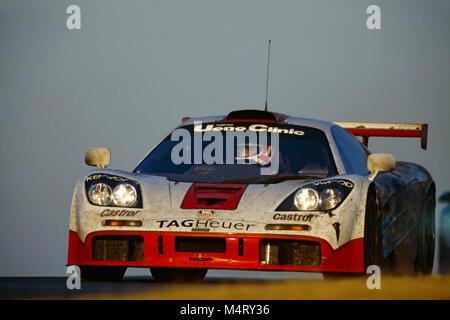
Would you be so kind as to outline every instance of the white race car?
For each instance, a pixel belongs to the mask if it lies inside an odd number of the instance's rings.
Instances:
[[[128,267],[149,267],[153,276],[160,281],[186,280],[190,281],[203,279],[208,269],[229,269],[303,271],[329,273],[363,273],[369,265],[399,264],[396,252],[408,244],[407,254],[413,259],[404,259],[415,272],[430,273],[433,265],[435,227],[434,223],[435,185],[427,171],[419,165],[395,161],[392,155],[370,153],[366,147],[369,136],[421,137],[423,149],[426,145],[427,126],[412,124],[338,123],[290,117],[279,113],[254,110],[239,110],[223,116],[194,119],[184,118],[182,124],[151,150],[132,172],[106,169],[110,159],[109,149],[88,149],[85,162],[98,168],[82,177],[76,185],[71,208],[68,256],[68,265],[80,265],[82,279],[120,280]],[[362,144],[355,135],[364,137]]]

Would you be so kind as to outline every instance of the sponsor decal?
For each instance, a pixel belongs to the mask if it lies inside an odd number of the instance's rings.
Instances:
[[[204,127],[200,124],[201,125],[195,125],[194,132],[222,131],[244,132],[246,131],[261,132],[276,133],[283,134],[298,135],[302,136],[306,133],[300,130],[295,130],[295,128],[282,128],[274,127],[263,124],[253,124],[247,127],[245,126],[238,126],[236,127],[232,124],[209,124]]]
[[[278,213],[273,216],[274,221],[275,220],[292,221],[294,221],[311,222],[314,217],[315,219],[316,215],[310,214],[305,215],[297,214],[282,214]]]
[[[139,210],[124,210],[120,209],[116,210],[112,209],[106,209],[102,211],[100,215],[102,217],[112,217],[119,216],[124,217],[124,216],[128,217],[132,217],[139,213]]]
[[[209,218],[214,216],[215,212],[214,210],[200,210],[197,215],[200,218]]]
[[[345,180],[328,180],[326,181],[321,181],[313,183],[315,186],[326,185],[330,184],[335,182],[345,187],[349,188],[353,188],[354,184],[352,182]]]
[[[133,181],[131,180],[123,177],[110,175],[104,174],[95,174],[88,176],[85,180],[85,182],[87,182],[100,179],[101,178],[109,179],[110,180],[120,182],[124,182]]]
[[[178,228],[184,228],[205,229],[226,229],[242,231],[248,231],[251,227],[255,227],[255,224],[227,221],[222,221],[210,219],[203,220],[195,219],[186,219],[184,220],[161,220],[155,221],[159,224],[159,228],[169,228],[173,227]]]
[[[208,232],[211,230],[208,228],[192,228],[191,231],[196,232]]]

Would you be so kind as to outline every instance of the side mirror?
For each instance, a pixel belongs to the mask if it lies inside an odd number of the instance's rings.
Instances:
[[[389,154],[372,154],[368,156],[367,161],[367,168],[370,172],[369,180],[373,181],[376,177],[379,172],[389,172],[394,170],[395,168],[395,159],[393,155]]]
[[[106,148],[89,148],[86,153],[85,158],[85,163],[90,166],[95,166],[99,169],[105,169],[110,163],[111,153],[110,155],[110,150]]]

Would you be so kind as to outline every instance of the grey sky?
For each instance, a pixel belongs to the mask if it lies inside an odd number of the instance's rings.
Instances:
[[[83,164],[84,152],[88,147],[105,146],[112,150],[112,168],[132,169],[154,144],[185,116],[223,115],[236,108],[264,107],[267,41],[272,38],[269,109],[295,116],[340,121],[418,122],[430,124],[429,148],[426,152],[420,149],[418,140],[372,139],[369,145],[371,151],[393,153],[397,159],[416,162],[425,166],[436,180],[438,194],[450,189],[449,147],[450,131],[450,1],[331,1],[245,1],[166,1],[31,1],[3,0],[0,10],[0,275],[65,275],[70,202],[76,179],[90,169]],[[66,7],[74,3],[81,7],[81,30],[66,29]],[[382,30],[369,31],[366,26],[368,4],[380,5]]]

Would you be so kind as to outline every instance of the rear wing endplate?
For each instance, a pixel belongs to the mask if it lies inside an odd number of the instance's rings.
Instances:
[[[355,136],[359,136],[362,137],[363,143],[367,148],[369,137],[375,136],[376,137],[401,137],[420,138],[421,148],[425,150],[427,149],[428,124],[413,124],[391,123],[381,123],[359,122],[332,122],[342,127]]]

